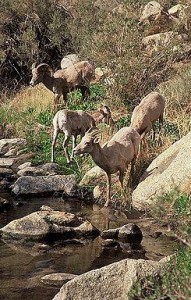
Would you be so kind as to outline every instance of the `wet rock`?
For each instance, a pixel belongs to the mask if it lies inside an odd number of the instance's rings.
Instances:
[[[12,139],[1,139],[0,142],[0,156],[4,155],[9,151],[13,151],[15,155],[18,150],[25,145],[26,145],[26,140],[21,138],[14,138]]]
[[[143,236],[141,231],[139,227],[135,224],[129,224],[122,226],[119,230],[118,235],[118,239],[125,243],[136,244],[140,244],[142,240]]]
[[[119,229],[108,229],[110,230],[106,230],[101,233],[101,237],[104,239],[113,239],[118,237],[118,235]]]
[[[2,212],[10,209],[11,207],[11,202],[8,200],[0,197],[0,212]]]
[[[141,179],[137,187],[134,191],[132,195],[132,199],[133,205],[136,209],[144,211],[148,209],[154,205],[157,205],[157,201],[161,201],[160,196],[173,190],[177,188],[183,192],[190,193],[191,191],[190,185],[191,181],[189,174],[191,174],[191,160],[189,159],[191,154],[191,132],[177,142],[172,145],[155,159],[146,170]]]
[[[60,287],[65,283],[77,277],[78,275],[71,274],[67,273],[52,273],[54,274],[45,275],[45,276],[41,278],[41,282],[47,285],[51,285],[55,286]]]
[[[4,191],[8,190],[11,185],[12,184],[8,181],[9,180],[4,179],[0,180],[0,190],[1,192]]]
[[[63,191],[67,195],[71,197],[78,196],[78,189],[76,179],[74,175],[56,175],[52,176],[37,176],[39,177],[24,176],[20,177],[14,184],[12,188],[13,193],[18,194],[35,194],[48,192]]]
[[[51,241],[61,238],[64,240],[71,239],[76,239],[93,238],[99,235],[99,230],[93,226],[90,222],[78,217],[73,214],[58,211],[54,211],[47,208],[48,209],[35,212],[29,215],[19,219],[13,221],[4,227],[0,229],[0,234],[3,239],[28,240],[33,241],[47,240],[51,239]]]

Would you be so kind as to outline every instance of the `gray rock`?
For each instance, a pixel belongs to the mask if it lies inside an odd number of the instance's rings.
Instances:
[[[31,167],[26,167],[22,169],[17,172],[17,175],[21,177],[22,176],[43,176],[47,175],[45,170],[42,169],[38,167],[33,167],[29,166]]]
[[[134,191],[132,195],[132,201],[134,207],[140,210],[145,210],[150,208],[151,206],[156,205],[158,200],[160,196],[171,191],[176,188],[182,191],[190,192],[191,175],[191,132],[184,137],[180,140],[172,145],[155,159],[146,170],[142,177],[140,182],[137,187]]]
[[[41,278],[41,282],[47,285],[51,285],[55,286],[60,287],[65,283],[77,277],[78,275],[71,274],[67,273],[52,273],[54,274],[49,274],[44,276]]]
[[[20,170],[24,169],[28,167],[31,167],[32,163],[30,162],[26,162],[18,166],[19,171]]]
[[[163,8],[158,2],[154,1],[149,1],[151,2],[148,2],[145,6],[143,10],[140,18],[140,22],[150,21],[148,20],[155,17],[156,17],[160,15],[163,9]]]
[[[101,233],[101,237],[104,239],[112,239],[117,238],[119,230],[118,227],[117,229],[113,229],[105,230]]]
[[[20,177],[14,184],[12,190],[15,194],[35,194],[47,192],[62,191],[67,195],[71,197],[77,196],[78,194],[78,190],[75,176],[73,175],[56,175],[52,176],[37,176],[39,177],[24,176]]]
[[[99,235],[99,230],[93,226],[90,222],[78,217],[73,214],[57,211],[50,210],[48,206],[42,210],[35,212],[29,215],[11,222],[4,227],[0,229],[0,234],[3,239],[11,239],[20,241],[25,240],[35,241],[39,241],[51,238],[51,240],[61,238],[64,240],[71,239],[75,239],[93,238]]]
[[[109,300],[113,299],[118,300],[127,300],[129,299],[128,295],[134,284],[142,279],[146,278],[147,276],[161,272],[162,274],[162,268],[166,263],[168,259],[164,259],[159,262],[157,262],[146,260],[142,260],[126,259],[121,261],[99,269],[91,271],[79,276],[63,285],[58,294],[54,298],[53,300],[101,300],[99,299]]]
[[[11,139],[1,139],[0,142],[0,156],[5,155],[8,151],[13,150],[14,150],[15,154],[16,154],[16,153],[19,149],[25,145],[26,145],[26,140],[21,138],[15,138]]]
[[[100,167],[96,166],[97,167],[94,167],[86,173],[80,182],[79,185],[96,185],[96,180],[101,180],[99,179],[105,177],[105,173]]]
[[[111,248],[115,247],[120,248],[120,246],[119,242],[115,241],[117,240],[109,239],[107,239],[103,241],[102,244],[103,247],[113,247]]]
[[[40,168],[47,172],[49,174],[55,174],[59,172],[60,168],[58,164],[56,163],[48,163],[41,165]]]
[[[64,57],[61,61],[61,68],[64,69],[70,67],[74,65],[74,63],[79,62],[79,58],[77,54],[71,54],[64,56]]]
[[[136,244],[140,244],[142,240],[143,237],[142,232],[139,227],[135,224],[127,224],[119,228],[118,235],[118,239],[123,242],[125,243]]]
[[[0,158],[0,168],[7,168],[12,167],[15,161],[15,158]]]
[[[7,168],[0,168],[0,178],[7,178],[12,176],[13,175],[13,171],[11,169]]]

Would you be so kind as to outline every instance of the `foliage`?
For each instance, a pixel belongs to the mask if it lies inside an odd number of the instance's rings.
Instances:
[[[28,84],[29,80],[31,66],[34,61],[50,63],[53,68],[57,68],[60,67],[60,61],[64,54],[66,54],[72,50],[72,42],[70,34],[68,30],[67,23],[68,16],[64,8],[55,1],[48,0],[44,1],[38,0],[34,0],[30,1],[26,0],[19,0],[16,2],[9,0],[2,0],[1,2],[3,9],[1,12],[1,28],[0,32],[1,36],[1,55],[0,59],[1,63],[1,74],[2,74],[0,87],[5,90],[10,86],[12,90],[22,84]]]
[[[185,299],[187,300],[191,299],[191,248],[187,249],[182,249],[178,251],[176,257],[172,257],[166,268],[163,271],[163,276],[155,275],[148,277],[137,284],[131,291],[129,295],[128,299],[133,300],[177,300],[181,300]]]
[[[191,198],[188,194],[181,193],[177,190],[174,190],[160,197],[159,205],[153,207],[152,214],[159,222],[168,223],[174,235],[182,242],[187,245],[187,248],[180,247],[176,255],[172,257],[166,268],[163,271],[163,276],[154,275],[147,278],[136,284],[130,293],[129,298],[131,300],[156,300],[171,299],[176,300],[191,299]]]

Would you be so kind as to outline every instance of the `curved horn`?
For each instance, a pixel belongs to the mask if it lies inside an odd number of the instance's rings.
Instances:
[[[37,62],[36,62],[32,64],[32,69],[31,67],[32,70],[37,67]]]
[[[49,65],[45,63],[43,63],[37,66],[37,70],[40,72],[48,72],[52,74],[53,72],[53,71]]]

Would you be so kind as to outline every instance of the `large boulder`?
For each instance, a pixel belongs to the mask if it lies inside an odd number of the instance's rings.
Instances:
[[[59,293],[55,296],[53,300],[70,300],[68,299],[77,300],[98,300],[100,299],[109,300],[113,299],[118,300],[127,300],[129,299],[128,295],[131,290],[135,282],[140,282],[141,279],[145,279],[147,276],[155,274],[162,273],[162,268],[166,263],[167,259],[164,259],[159,262],[144,260],[125,259],[119,262],[111,264],[107,266],[100,269],[91,271],[79,276],[63,285]]]
[[[100,180],[100,179],[104,178],[105,180],[105,171],[99,167],[97,166],[94,167],[88,171],[87,172],[82,179],[79,184],[82,186],[85,185],[90,185],[95,186]]]
[[[140,182],[137,187],[134,191],[132,195],[133,206],[140,210],[144,210],[157,203],[157,199],[162,195],[169,192],[174,189],[178,188],[183,191],[190,186],[191,182],[191,132],[172,145],[155,159],[146,170],[142,177]]]
[[[0,229],[0,234],[3,239],[24,240],[36,241],[45,240],[51,239],[51,241],[58,238],[62,237],[62,239],[67,240],[86,238],[90,238],[95,237],[99,235],[99,230],[93,226],[90,222],[78,217],[73,214],[59,211],[55,211],[48,207],[42,207],[42,210],[32,213],[29,215],[11,222],[4,227]]]
[[[23,176],[17,179],[17,180],[12,187],[12,190],[14,194],[36,194],[49,192],[62,191],[67,195],[71,197],[78,196],[79,193],[75,176],[73,175],[54,175],[52,176],[39,176],[35,177],[31,176]]]
[[[11,139],[1,139],[0,142],[0,156],[4,155],[8,156],[15,155],[16,155],[19,149],[26,145],[26,140],[21,138],[15,138]],[[10,153],[8,154],[6,155],[6,153]]]
[[[151,1],[147,3],[143,9],[142,14],[141,12],[140,20],[139,18],[140,23],[150,21],[155,18],[162,13],[163,9],[163,8],[158,2],[154,1]]]
[[[64,69],[72,66],[76,63],[79,62],[79,58],[77,54],[70,54],[65,56],[64,56],[62,60],[61,61],[61,68]]]
[[[142,39],[142,44],[145,50],[149,52],[158,51],[169,45],[173,42],[182,42],[186,40],[187,40],[188,36],[185,34],[179,34],[178,32],[168,31],[166,32],[164,32],[151,35],[147,36]],[[174,45],[173,47],[174,51],[177,49]]]

